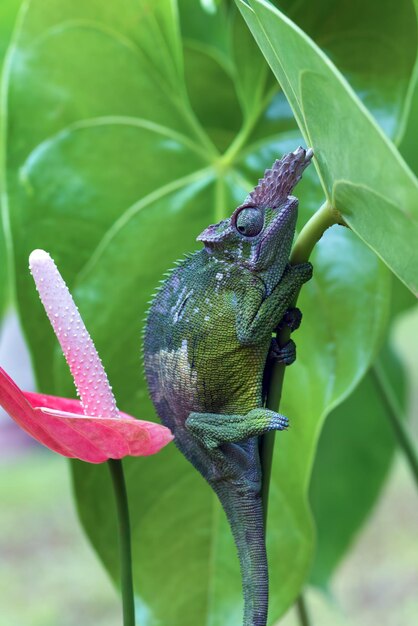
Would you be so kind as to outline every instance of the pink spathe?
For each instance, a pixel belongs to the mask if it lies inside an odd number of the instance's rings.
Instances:
[[[22,391],[7,374],[4,370],[0,367],[0,404],[19,426],[43,445],[66,457],[79,459],[92,463],[101,463],[110,458],[119,459],[125,456],[147,456],[157,452],[172,440],[173,436],[168,428],[151,422],[138,420],[122,412],[119,413],[119,417],[94,417],[84,415],[80,400],[76,400]]]

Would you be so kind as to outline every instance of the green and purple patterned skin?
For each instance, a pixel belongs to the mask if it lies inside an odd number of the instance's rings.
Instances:
[[[312,277],[312,266],[308,263],[290,266],[288,262],[295,231],[298,201],[290,194],[312,157],[312,151],[299,148],[275,163],[231,217],[205,229],[197,239],[205,244],[203,249],[189,256],[175,267],[156,294],[148,314],[144,345],[145,368],[150,394],[162,422],[173,431],[178,448],[201,473],[218,495],[230,523],[238,551],[243,582],[244,604],[244,626],[265,626],[267,619],[268,593],[268,575],[261,496],[261,471],[259,453],[259,437],[268,431],[285,429],[288,424],[287,418],[264,407],[265,391],[263,387],[267,365],[271,357],[290,363],[294,358],[294,345],[291,340],[282,350],[272,340],[272,332],[285,322],[295,329],[300,321],[298,309],[291,309],[291,305],[301,286]]]

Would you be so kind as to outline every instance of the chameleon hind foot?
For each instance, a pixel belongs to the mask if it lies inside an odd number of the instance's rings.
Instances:
[[[286,365],[291,365],[295,361],[296,357],[296,346],[293,340],[289,340],[282,346],[280,346],[277,340],[274,337],[271,342],[270,350],[269,354],[269,358],[277,362],[282,363]]]
[[[277,327],[276,332],[287,326],[290,330],[290,332],[293,332],[299,328],[302,320],[302,313],[300,309],[296,307],[290,307],[285,313],[278,326]]]
[[[191,412],[185,423],[186,427],[199,441],[206,449],[213,449],[223,444],[239,442],[249,438],[262,435],[273,430],[284,430],[289,426],[288,418],[280,414],[265,408],[257,408],[250,411],[245,415],[228,415],[208,413],[203,413]]]

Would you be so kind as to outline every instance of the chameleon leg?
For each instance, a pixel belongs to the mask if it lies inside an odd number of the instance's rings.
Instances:
[[[260,289],[255,295],[251,303],[240,308],[237,315],[237,333],[238,341],[243,345],[256,345],[271,336],[271,330],[278,326],[286,316],[290,306],[301,286],[312,277],[312,266],[309,262],[292,266],[288,266],[281,280],[274,289],[271,294],[267,296]],[[297,314],[293,314],[294,318],[293,324],[297,323]]]
[[[261,435],[273,430],[285,430],[288,426],[288,420],[285,416],[265,408],[257,408],[250,411],[245,415],[228,415],[208,413],[199,413],[191,412],[185,423],[187,429],[208,449],[213,449],[223,444],[238,442],[253,437]]]

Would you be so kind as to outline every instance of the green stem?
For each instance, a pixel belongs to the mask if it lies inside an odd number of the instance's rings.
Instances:
[[[326,201],[314,215],[310,218],[301,231],[296,240],[290,259],[290,263],[294,264],[308,261],[311,253],[315,245],[329,227],[339,222],[339,216]],[[262,488],[262,496],[265,528],[267,522],[268,500],[275,436],[274,431],[262,436],[260,453],[261,459],[263,481]],[[271,375],[266,404],[267,408],[278,411],[281,397],[285,368],[283,364],[278,363],[273,368]],[[282,346],[290,339],[290,328],[284,327],[277,336],[278,343]],[[294,303],[296,304],[297,296]]]
[[[111,475],[116,504],[118,520],[120,560],[120,567],[121,585],[123,609],[123,626],[135,626],[135,614],[132,569],[131,546],[131,539],[128,502],[122,462],[121,460],[109,459],[107,463]]]
[[[405,420],[401,417],[403,412],[393,391],[393,389],[381,363],[378,360],[371,369],[371,373],[374,379],[375,383],[386,406],[386,414],[388,415],[396,437],[405,455],[417,486],[418,488],[418,454],[411,437],[405,425]]]
[[[302,593],[298,598],[296,603],[296,607],[299,619],[300,626],[310,626],[311,623],[305,599]]]
[[[315,245],[319,241],[326,230],[333,225],[342,222],[340,214],[332,208],[327,200],[312,216],[307,222],[299,234],[294,244],[290,258],[290,263],[295,264],[308,261]]]

